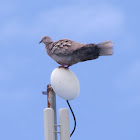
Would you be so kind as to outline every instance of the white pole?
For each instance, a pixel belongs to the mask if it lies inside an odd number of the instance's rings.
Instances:
[[[60,130],[60,140],[70,140],[70,136],[69,123],[69,113],[68,109],[64,108],[62,109],[60,109],[59,112],[59,116]]]
[[[55,135],[54,130],[55,132],[54,125],[54,112],[52,108],[45,108],[44,111],[44,126],[45,136],[45,140],[55,140]]]

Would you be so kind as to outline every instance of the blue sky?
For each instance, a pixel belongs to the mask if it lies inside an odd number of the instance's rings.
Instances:
[[[102,57],[96,60],[77,64],[70,68],[77,76],[79,78],[81,89],[79,97],[70,102],[74,110],[77,120],[77,129],[71,139],[73,140],[82,139],[111,140],[140,140],[140,131],[140,85],[140,58],[139,37],[140,29],[139,8],[140,2],[137,0],[130,1],[110,0],[85,0],[76,0],[67,1],[61,0],[57,1],[47,0],[34,1],[6,0],[1,2],[0,7],[0,15],[1,19],[0,26],[0,104],[0,139],[6,140],[10,139],[15,140],[21,139],[25,140],[33,139],[35,140],[44,139],[43,110],[46,106],[46,97],[40,93],[46,89],[46,85],[50,83],[50,77],[52,70],[58,66],[58,64],[48,57],[43,44],[38,44],[42,36],[48,35],[54,40],[66,38],[85,43],[98,43],[106,40],[110,40],[114,42],[114,56]],[[67,107],[66,101],[57,97],[57,109]],[[70,128],[73,129],[73,120],[70,114]]]

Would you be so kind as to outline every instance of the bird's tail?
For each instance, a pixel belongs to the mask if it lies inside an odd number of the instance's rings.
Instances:
[[[95,44],[98,46],[96,47],[100,49],[99,54],[101,56],[112,55],[113,53],[113,45],[112,47],[113,43],[108,40],[103,42],[102,42],[98,44]]]

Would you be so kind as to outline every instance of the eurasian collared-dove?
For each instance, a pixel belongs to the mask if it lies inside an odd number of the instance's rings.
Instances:
[[[41,43],[43,42],[46,46],[46,50],[49,56],[55,60],[55,61],[61,65],[60,67],[64,67],[67,68],[70,66],[79,62],[81,62],[98,58],[100,56],[112,55],[113,53],[112,51],[113,43],[108,40],[100,43],[98,44],[86,44],[77,42],[67,39],[62,39],[55,42],[53,42],[51,38],[48,36],[43,36],[40,42]]]

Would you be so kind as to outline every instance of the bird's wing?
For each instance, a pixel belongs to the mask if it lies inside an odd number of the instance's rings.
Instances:
[[[95,59],[99,57],[99,54],[100,50],[97,46],[96,44],[87,44],[81,48],[78,49],[73,52],[73,56],[76,58],[77,58],[81,61],[85,61]]]
[[[67,55],[72,54],[75,50],[80,48],[84,46],[85,44],[75,42],[71,40],[67,39],[61,39],[63,40],[59,40],[53,43],[53,48],[52,46],[51,52],[56,55]]]

